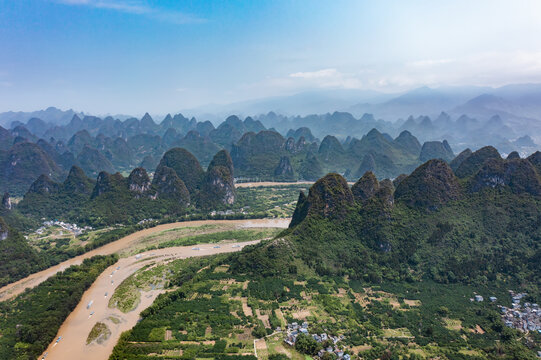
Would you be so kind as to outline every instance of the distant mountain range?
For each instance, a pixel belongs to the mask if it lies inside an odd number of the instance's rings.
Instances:
[[[272,112],[290,117],[338,112],[349,112],[357,118],[366,113],[372,114],[375,118],[393,122],[400,118],[415,117],[424,115],[433,117],[442,112],[455,116],[467,115],[485,120],[495,115],[529,119],[541,119],[541,84],[512,84],[497,88],[477,86],[447,86],[432,88],[426,86],[399,93],[386,93],[370,90],[340,89],[320,89],[288,95],[269,97],[225,104],[209,104],[193,108],[184,109],[180,112],[219,124],[226,117],[233,114],[241,116],[255,116]],[[12,122],[26,123],[29,119],[34,117],[57,125],[67,124],[76,113],[81,117],[85,114],[71,110],[64,111],[51,107],[45,110],[30,112],[10,112],[0,113],[0,126],[10,127]],[[130,118],[130,115],[114,115],[113,118],[123,120]]]
[[[201,118],[215,119],[217,121],[229,115],[234,114],[245,116],[261,114],[271,111],[280,114],[288,116],[319,114],[337,111],[346,111],[356,104],[361,103],[382,103],[395,97],[399,94],[388,94],[376,91],[368,90],[359,90],[336,89],[332,90],[319,90],[307,91],[291,95],[276,96],[231,103],[232,104],[210,104],[195,108],[187,109],[183,109],[181,112]]]
[[[423,116],[413,117],[413,116],[393,122],[378,120],[371,114],[364,114],[360,119],[347,112],[335,112],[331,114],[287,117],[272,112],[255,118],[267,127],[273,128],[282,133],[286,133],[288,129],[304,127],[309,128],[316,137],[322,137],[328,134],[332,134],[343,141],[348,141],[348,137],[361,137],[374,128],[393,137],[398,136],[402,131],[407,130],[413,134],[422,142],[447,140],[454,152],[459,152],[467,148],[477,149],[487,144],[497,147],[501,152],[506,154],[516,150],[525,156],[537,150],[541,132],[540,125],[537,121],[505,118],[495,115],[483,120],[465,115],[455,116],[442,112],[435,117]]]
[[[230,152],[235,169],[234,176],[240,180],[269,180],[282,181],[315,180],[329,172],[339,172],[351,180],[355,180],[366,171],[372,171],[379,177],[395,177],[402,173],[408,173],[424,160],[436,157],[451,161],[455,156],[447,141],[433,141],[422,143],[406,129],[394,138],[373,128],[358,138],[350,137],[340,140],[336,136],[326,135],[321,141],[306,127],[291,129],[282,134],[249,117],[243,120],[236,116],[230,116],[216,128],[209,121],[201,122],[180,115],[168,116],[158,125],[147,113],[140,119],[132,118],[125,121],[91,116],[79,117],[76,113],[67,125],[52,125],[34,117],[25,124],[15,123],[13,128],[9,130],[0,127],[1,146],[0,151],[0,190],[9,192],[13,195],[23,195],[38,177],[45,175],[54,182],[62,181],[73,166],[80,167],[88,177],[96,177],[102,171],[113,173],[118,171],[126,173],[135,167],[141,167],[152,173],[158,165],[159,160],[170,148],[181,148],[193,154],[198,162],[206,166],[212,163],[213,156],[222,149]],[[344,115],[343,119],[353,122],[360,122],[350,116]]]
[[[212,104],[185,110],[181,112],[201,120],[209,120],[216,126],[231,114],[259,119],[269,128],[273,127],[282,133],[286,132],[291,128],[308,126],[317,137],[332,135],[345,138],[349,135],[360,137],[373,127],[397,136],[399,132],[392,132],[402,122],[411,117],[427,116],[434,120],[443,112],[455,120],[464,115],[483,123],[496,115],[511,129],[516,138],[527,134],[541,144],[541,106],[541,84],[515,84],[497,88],[473,86],[452,86],[435,88],[423,87],[400,93],[384,93],[368,90],[314,90],[296,94],[264,98],[222,105]],[[11,128],[27,123],[32,118],[42,120],[45,124],[37,123],[33,126],[49,128],[68,125],[76,113],[81,120],[86,115],[70,110],[64,111],[51,107],[47,109],[33,112],[12,112],[0,113],[0,127]],[[335,113],[340,114],[351,114],[352,118],[371,122],[360,129],[357,123],[355,133],[351,134],[340,126],[335,130]],[[124,115],[102,117],[105,119],[133,121],[133,117]],[[330,122],[327,124],[306,124],[314,118]],[[441,136],[434,138],[416,134],[423,140],[441,140]],[[284,118],[292,123],[282,127]],[[27,126],[31,132],[36,133],[29,123]],[[503,136],[508,140],[512,140],[511,136]]]
[[[497,88],[476,86],[447,86],[435,88],[422,87],[399,93],[385,93],[367,90],[314,90],[291,95],[265,98],[221,105],[211,104],[192,109],[183,109],[183,113],[198,117],[219,119],[234,114],[255,116],[259,114],[265,114],[270,111],[287,116],[302,116],[338,112],[349,112],[358,118],[367,113],[372,114],[375,118],[393,122],[401,118],[406,118],[411,115],[415,117],[423,115],[433,117],[442,112],[446,112],[454,116],[467,115],[485,120],[494,115],[504,115],[517,118],[532,119],[541,119],[541,84],[513,84]]]
[[[48,109],[30,112],[17,112],[11,111],[0,113],[0,126],[7,127],[11,126],[12,123],[25,123],[32,118],[36,118],[48,123],[59,125],[63,125],[68,123],[72,119],[74,115],[84,116],[84,113],[78,113],[71,109],[64,111],[50,106]]]
[[[302,104],[317,111],[334,103],[342,105],[361,99],[365,102],[348,106],[355,111],[372,111],[359,116],[346,111],[300,116],[290,116],[278,112],[270,112],[242,119],[234,114],[216,124],[179,114],[166,116],[158,123],[148,113],[140,118],[121,119],[109,116],[103,118],[54,108],[29,113],[11,112],[0,114],[0,123],[9,125],[0,128],[0,189],[21,196],[38,176],[45,174],[55,181],[61,181],[73,165],[79,166],[91,178],[102,172],[127,172],[139,166],[153,172],[164,152],[174,147],[183,148],[192,153],[203,166],[207,166],[215,154],[222,149],[230,151],[236,170],[234,176],[241,179],[280,180],[314,180],[331,171],[340,173],[350,180],[355,180],[367,170],[373,171],[378,178],[393,177],[409,172],[424,161],[435,157],[451,162],[455,154],[467,149],[476,150],[487,144],[494,145],[504,156],[516,150],[522,158],[537,150],[541,141],[541,123],[535,118],[541,111],[541,85],[510,85],[496,89],[479,87],[421,88],[396,96],[367,91],[314,92],[237,104],[239,111],[244,107],[255,113],[259,106],[269,108]],[[381,113],[387,116],[391,121],[381,119]],[[397,114],[411,114],[399,118]]]

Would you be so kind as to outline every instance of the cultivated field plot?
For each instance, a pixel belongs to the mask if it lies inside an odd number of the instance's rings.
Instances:
[[[258,217],[292,217],[300,191],[304,191],[306,195],[310,184],[290,184],[284,183],[283,185],[271,186],[237,187],[237,199],[233,211],[242,213],[258,215]]]
[[[290,325],[306,323],[309,334],[325,334],[337,342],[320,341],[317,349],[337,348],[354,358],[377,359],[388,349],[408,357],[447,358],[452,354],[459,356],[475,356],[470,347],[470,342],[481,343],[490,341],[490,336],[474,331],[480,326],[486,329],[488,320],[482,307],[495,305],[472,303],[465,295],[473,293],[470,287],[429,283],[395,287],[370,286],[344,277],[321,277],[309,272],[297,274],[296,279],[262,278],[243,275],[223,262],[225,257],[178,260],[167,264],[141,269],[129,282],[140,289],[151,284],[172,290],[148,309],[144,317],[114,350],[122,358],[131,358],[138,354],[188,359],[233,359],[240,360],[267,359],[281,354],[295,360],[305,360],[308,356],[297,348],[286,343]],[[467,313],[468,318],[457,321],[456,313]],[[428,342],[427,337],[438,339],[440,343]]]

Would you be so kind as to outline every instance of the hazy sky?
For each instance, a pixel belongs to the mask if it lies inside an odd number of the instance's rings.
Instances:
[[[208,103],[225,103],[273,95],[291,94],[309,89],[327,88],[372,89],[384,91],[398,91],[424,85],[485,85],[496,86],[509,83],[541,82],[541,1],[411,0],[384,1],[340,0],[271,1],[135,0],[0,0],[0,110],[33,110],[52,106],[96,113],[167,113]]]

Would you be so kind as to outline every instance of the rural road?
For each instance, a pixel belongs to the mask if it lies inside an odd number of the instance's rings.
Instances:
[[[33,288],[55,274],[64,270],[73,265],[80,265],[84,259],[99,255],[107,255],[115,253],[126,248],[142,238],[155,233],[176,228],[217,224],[235,224],[241,227],[270,227],[285,228],[288,226],[290,219],[251,219],[249,220],[206,220],[179,222],[160,225],[133,233],[127,236],[81,255],[70,259],[42,271],[32,274],[25,278],[0,288],[0,301],[8,300],[20,294],[28,288]]]

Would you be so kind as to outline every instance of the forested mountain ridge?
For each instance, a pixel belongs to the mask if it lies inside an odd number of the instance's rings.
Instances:
[[[127,178],[118,173],[100,172],[95,181],[90,178],[77,166],[72,167],[67,178],[62,182],[57,182],[43,174],[32,184],[22,200],[17,206],[17,211],[26,216],[36,219],[44,217],[48,219],[61,217],[79,222],[101,225],[120,223],[131,223],[160,214],[171,216],[185,213],[191,208],[216,209],[232,204],[235,200],[235,191],[232,172],[233,166],[229,155],[224,149],[217,153],[207,171],[203,170],[196,158],[185,149],[174,148],[165,153],[156,170],[152,181],[143,167],[135,168]]]
[[[324,114],[301,116],[284,116],[271,112],[256,117],[266,126],[274,128],[281,133],[285,133],[290,129],[305,127],[310,129],[314,136],[321,138],[327,135],[332,135],[339,138],[360,137],[374,128],[383,133],[387,133],[394,137],[406,130],[414,134],[422,142],[447,140],[452,148],[456,151],[461,151],[468,147],[476,149],[490,143],[503,153],[518,151],[523,155],[539,150],[538,123],[530,118],[517,121],[495,112],[476,116],[468,113],[449,113],[441,110],[429,116],[423,113],[412,116],[410,112],[403,112],[395,118],[383,120],[376,118],[375,113],[365,113],[359,117],[355,117],[351,113],[338,111]]]
[[[408,173],[424,159],[439,157],[449,160],[453,158],[453,152],[446,142],[433,141],[422,146],[410,132],[404,130],[395,139],[373,128],[360,139],[350,137],[342,141],[331,135],[325,136],[322,141],[314,137],[308,128],[291,129],[286,137],[272,129],[268,130],[260,122],[249,117],[243,120],[231,115],[216,128],[209,122],[198,122],[194,119],[189,120],[180,115],[168,116],[158,125],[147,113],[141,120],[129,119],[123,122],[86,116],[83,120],[75,115],[68,125],[54,128],[59,138],[40,132],[42,139],[25,128],[31,125],[34,130],[36,119],[25,125],[20,124],[10,130],[0,129],[0,136],[5,139],[0,150],[0,167],[5,170],[0,176],[0,187],[16,196],[22,195],[39,175],[44,174],[60,182],[74,165],[79,167],[90,177],[95,179],[100,172],[128,172],[135,167],[141,167],[150,172],[157,168],[159,160],[167,150],[176,147],[184,148],[194,155],[201,164],[208,165],[216,153],[222,149],[230,151],[236,170],[234,177],[253,180],[273,180],[280,181],[315,180],[327,172],[340,172],[350,180],[355,180],[366,171],[373,171],[380,178],[397,176],[401,173]]]
[[[539,152],[526,159],[505,159],[492,157],[490,148],[485,148],[473,153],[464,159],[461,166],[468,166],[471,175],[459,179],[447,163],[441,160],[430,160],[416,169],[408,176],[402,177],[393,183],[388,180],[379,181],[369,171],[350,189],[343,177],[337,174],[328,174],[313,185],[307,195],[301,193],[290,227],[281,240],[255,248],[238,263],[239,269],[249,270],[268,275],[277,274],[287,269],[282,262],[297,257],[320,274],[345,274],[373,281],[394,280],[417,281],[428,279],[446,283],[452,282],[479,283],[504,279],[536,291],[540,288],[541,224],[541,179],[538,167]],[[276,264],[261,260],[268,256],[279,259]]]

